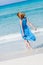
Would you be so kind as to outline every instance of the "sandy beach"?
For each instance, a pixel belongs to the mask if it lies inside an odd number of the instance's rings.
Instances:
[[[3,60],[0,60],[0,65],[13,65],[11,64],[15,65],[13,64],[18,65],[27,65],[25,64],[34,65],[43,65],[43,55],[42,51],[43,53],[43,48],[39,48],[41,49],[29,50],[25,50],[23,53],[23,51],[19,53],[15,54],[15,55],[14,57],[14,53],[11,53],[6,56],[6,54],[3,58]]]

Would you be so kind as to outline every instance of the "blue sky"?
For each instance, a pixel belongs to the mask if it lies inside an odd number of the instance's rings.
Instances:
[[[0,6],[3,5],[7,4],[12,3],[23,1],[27,1],[25,0],[0,0]]]

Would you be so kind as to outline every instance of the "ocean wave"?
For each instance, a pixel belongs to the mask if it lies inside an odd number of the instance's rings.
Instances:
[[[43,13],[43,6],[42,8],[38,8],[30,10],[22,10],[21,12],[33,14],[31,15],[36,14],[38,13],[36,12],[40,12]],[[3,15],[0,15],[0,19],[11,17],[16,15],[18,11],[16,12],[8,14],[9,13],[7,13]]]
[[[8,42],[11,41],[9,42],[14,41],[21,40],[22,38],[21,34],[20,33],[16,33],[14,34],[10,34],[3,36],[0,37],[0,44],[7,42]],[[37,35],[36,33],[40,34],[39,33],[42,35],[43,35],[43,28],[38,28],[37,31],[32,30],[32,32],[36,34]],[[39,36],[40,36],[40,35],[39,34]]]

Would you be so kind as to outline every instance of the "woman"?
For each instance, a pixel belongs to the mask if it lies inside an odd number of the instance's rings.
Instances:
[[[29,40],[30,41],[35,41],[36,39],[36,38],[32,32],[31,31],[29,27],[30,25],[31,26],[36,30],[36,28],[29,22],[28,22],[27,18],[26,18],[24,13],[19,13],[21,12],[17,13],[17,15],[20,19],[20,24],[22,36],[25,41],[26,45],[26,47],[31,48]],[[28,23],[29,25],[28,27]]]

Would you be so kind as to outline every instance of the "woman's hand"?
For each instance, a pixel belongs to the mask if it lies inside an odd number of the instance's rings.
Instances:
[[[35,28],[35,31],[37,31],[37,28]]]
[[[36,27],[35,32],[35,33],[39,33],[39,31]]]

